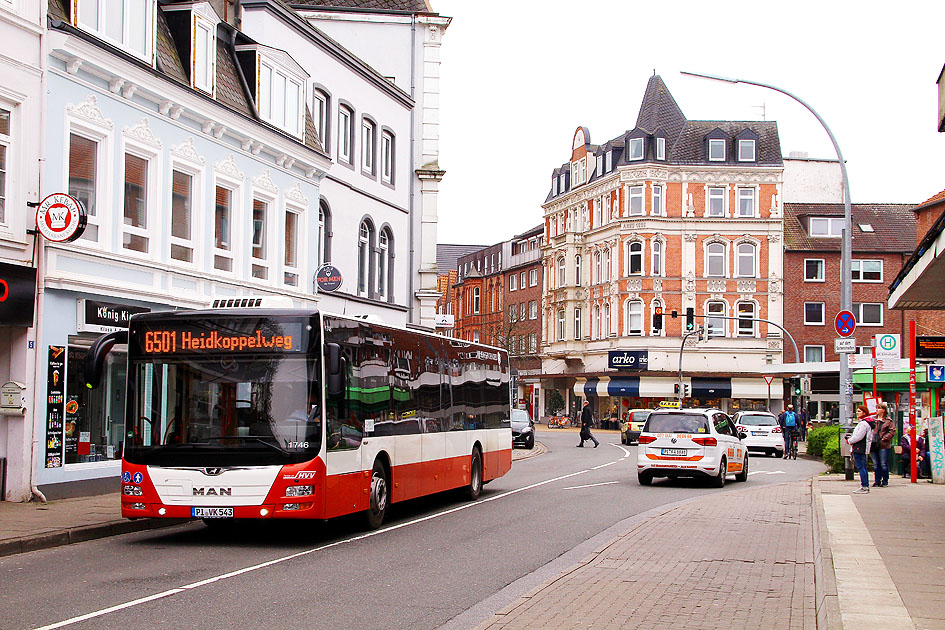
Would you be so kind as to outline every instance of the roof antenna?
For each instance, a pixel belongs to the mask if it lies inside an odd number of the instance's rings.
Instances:
[[[653,76],[655,77],[656,75],[656,71],[654,67],[653,72]]]
[[[752,108],[759,109],[763,110],[762,111],[762,115],[763,121],[766,121],[766,103],[764,102],[760,105],[756,106],[752,106]]]

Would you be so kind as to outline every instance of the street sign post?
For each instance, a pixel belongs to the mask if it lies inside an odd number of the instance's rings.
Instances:
[[[835,353],[840,354],[846,353],[855,354],[857,350],[856,342],[855,338],[844,337],[846,338],[835,338],[834,345]]]
[[[852,312],[846,310],[842,310],[837,315],[835,319],[835,327],[838,334],[842,337],[850,337],[855,332],[856,326],[856,319]]]

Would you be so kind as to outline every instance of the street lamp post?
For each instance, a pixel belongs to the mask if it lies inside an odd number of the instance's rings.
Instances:
[[[841,169],[844,209],[844,228],[842,232],[841,277],[841,310],[852,311],[852,287],[851,264],[852,238],[852,217],[848,176],[841,150],[832,132],[821,116],[806,102],[786,90],[764,83],[753,81],[692,72],[682,71],[680,74],[729,83],[743,83],[773,90],[783,94],[798,102],[816,117],[828,135],[834,147]],[[852,416],[852,384],[851,373],[846,356],[842,356],[840,363],[840,382],[839,391],[841,403],[840,413],[844,422],[848,422]]]

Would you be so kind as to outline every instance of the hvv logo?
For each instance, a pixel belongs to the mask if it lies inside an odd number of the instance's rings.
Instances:
[[[609,351],[608,355],[608,367],[615,369],[629,369],[642,370],[648,368],[648,351],[633,351],[620,350],[616,351]]]

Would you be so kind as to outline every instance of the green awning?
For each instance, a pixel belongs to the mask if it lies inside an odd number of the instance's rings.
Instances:
[[[877,391],[892,391],[909,392],[910,374],[909,370],[876,372]],[[852,376],[854,385],[862,391],[872,391],[873,373],[871,369],[855,370]],[[942,383],[928,383],[925,364],[916,367],[916,391],[925,391],[941,387]]]

